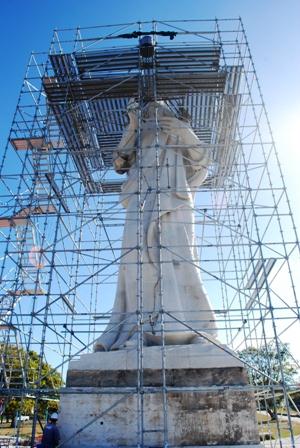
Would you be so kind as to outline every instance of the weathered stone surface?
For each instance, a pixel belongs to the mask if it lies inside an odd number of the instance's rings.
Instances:
[[[197,369],[167,369],[165,372],[166,385],[177,387],[208,386],[219,385],[248,385],[246,371],[241,367],[231,367],[233,368]],[[75,370],[68,371],[67,378],[67,387],[117,387],[133,387],[137,385],[138,377],[136,371],[130,370],[120,370],[111,371]],[[162,375],[161,371],[152,369],[144,369],[143,374],[143,382],[144,386],[161,386],[162,382]]]
[[[167,407],[168,437],[170,446],[243,445],[254,445],[259,443],[253,396],[250,392],[233,391],[229,389],[225,391],[199,392],[180,392],[167,394]],[[83,448],[137,446],[139,438],[138,424],[139,420],[137,408],[137,396],[132,394],[125,395],[119,394],[110,395],[106,394],[87,394],[64,395],[61,401],[62,413],[60,420],[61,431],[64,439],[68,439],[73,434],[98,416],[100,417],[65,445],[69,448],[79,447]],[[163,428],[163,398],[161,393],[144,394],[144,447],[163,447],[163,432],[158,431]],[[117,401],[123,398],[121,404]],[[113,407],[108,413],[104,412]]]
[[[168,433],[168,441],[171,447],[197,447],[210,445],[227,446],[256,446],[259,442],[255,405],[253,394],[246,388],[247,378],[245,370],[240,362],[220,349],[200,345],[196,346],[176,347],[176,353],[172,347],[166,347],[166,395],[166,414]],[[139,429],[141,397],[136,393],[137,375],[135,364],[130,366],[131,352],[127,350],[122,352],[85,355],[78,361],[70,362],[67,383],[69,393],[61,396],[61,406],[60,427],[63,440],[69,440],[63,446],[67,448],[104,448],[137,446],[141,436]],[[143,395],[144,447],[163,447],[164,412],[162,388],[161,351],[160,347],[146,347],[144,351],[144,368],[143,383],[146,389]],[[216,355],[215,367],[211,357]],[[174,392],[173,387],[180,388]],[[186,390],[190,387],[196,390]],[[83,393],[77,393],[79,388]],[[76,437],[71,436],[77,432]]]

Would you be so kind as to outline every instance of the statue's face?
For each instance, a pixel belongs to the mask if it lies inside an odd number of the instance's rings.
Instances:
[[[169,107],[164,101],[150,101],[144,105],[142,109],[142,119],[151,119],[163,117],[174,117],[175,115]],[[133,98],[130,99],[127,107],[127,112],[130,120],[134,120],[137,116],[139,107],[140,107],[139,103]]]
[[[167,116],[174,117],[173,113],[168,106],[164,101],[154,101],[146,104],[144,110],[143,117],[147,119],[148,118],[153,118],[157,115],[158,118],[165,116],[166,117]]]
[[[136,113],[137,110],[139,106],[139,104],[134,98],[130,98],[128,103],[127,106],[127,110],[128,114],[131,113]]]

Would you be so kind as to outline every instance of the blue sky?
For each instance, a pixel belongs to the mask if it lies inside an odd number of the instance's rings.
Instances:
[[[159,19],[197,19],[242,17],[260,81],[287,181],[289,191],[299,229],[300,225],[300,212],[297,208],[300,197],[297,177],[300,163],[299,146],[300,112],[300,85],[299,81],[300,65],[299,47],[300,37],[300,0],[154,0],[150,1],[138,0],[25,0],[1,0],[0,34],[1,38],[1,68],[0,96],[1,100],[0,115],[1,124],[0,133],[0,144],[4,145],[7,137],[29,55],[31,51],[47,51],[52,34],[53,29],[114,23],[123,23],[129,21]]]

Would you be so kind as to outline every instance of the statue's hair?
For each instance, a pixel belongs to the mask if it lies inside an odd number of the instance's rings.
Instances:
[[[156,112],[158,118],[163,117],[175,117],[174,113],[166,103],[165,101],[151,101],[146,104],[144,110],[144,114],[142,115],[146,118],[149,118],[155,116]]]
[[[147,118],[154,117],[157,112],[157,118],[162,117],[175,117],[175,114],[170,108],[165,101],[160,100],[158,101],[150,101],[146,103],[142,106],[143,118]],[[137,113],[140,106],[138,102],[132,97],[127,104],[127,113]]]

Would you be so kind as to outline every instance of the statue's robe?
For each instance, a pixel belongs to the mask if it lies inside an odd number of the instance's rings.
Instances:
[[[173,135],[158,129],[153,116],[143,122],[143,127],[139,135],[133,128],[126,131],[114,155],[114,166],[117,172],[127,171],[127,179],[123,184],[120,199],[127,211],[122,244],[122,257],[120,262],[117,291],[110,321],[104,333],[97,341],[96,348],[108,350],[122,348],[127,341],[134,338],[137,333],[137,310],[142,309],[143,332],[148,345],[161,343],[162,326],[166,344],[182,344],[191,342],[197,334],[186,327],[183,323],[202,333],[215,337],[216,333],[215,317],[201,280],[198,259],[194,226],[194,190],[206,179],[209,160],[207,148],[202,144],[189,126],[182,122],[183,127]],[[159,124],[159,117],[171,112],[165,107],[161,106],[156,116]],[[177,321],[161,311],[166,311],[175,316]],[[138,254],[139,236],[141,236],[142,246]],[[174,116],[174,128],[178,127],[178,121]],[[138,261],[143,262],[138,267]]]

